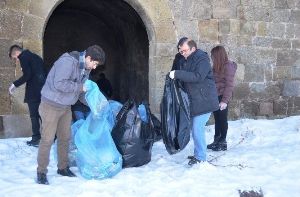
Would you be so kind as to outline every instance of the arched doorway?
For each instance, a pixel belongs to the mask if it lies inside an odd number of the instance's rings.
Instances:
[[[66,0],[59,4],[50,16],[44,32],[43,47],[44,60],[47,67],[50,68],[54,62],[62,53],[75,50],[81,51],[94,44],[98,44],[105,50],[107,59],[106,64],[96,69],[92,74],[92,79],[97,80],[101,72],[105,73],[107,77],[111,82],[113,87],[113,99],[123,102],[129,98],[134,98],[138,103],[149,98],[149,84],[148,80],[149,68],[149,41],[145,26],[140,17],[132,7],[122,0],[104,0],[100,1],[92,0],[85,0],[84,3],[80,0]]]

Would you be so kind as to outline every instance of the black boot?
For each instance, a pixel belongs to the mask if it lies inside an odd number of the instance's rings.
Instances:
[[[31,140],[26,142],[27,145],[30,146],[38,147],[39,145],[40,139],[34,139],[36,140],[33,139]]]
[[[37,182],[38,184],[42,184],[49,185],[49,182],[48,182],[46,174],[44,173],[37,172]]]
[[[214,139],[213,143],[212,143],[208,145],[207,144],[207,149],[212,149],[216,148],[217,144],[219,143],[220,137],[214,137]]]
[[[194,165],[202,162],[203,161],[199,160],[193,156],[191,156],[187,158],[191,159],[190,160],[188,163],[189,166],[193,166]]]
[[[211,149],[214,151],[226,151],[227,149],[227,144],[226,140],[224,140],[220,141],[214,148]]]
[[[76,176],[69,168],[69,167],[66,168],[61,170],[59,169],[58,168],[57,173],[63,176],[73,177],[77,177]]]

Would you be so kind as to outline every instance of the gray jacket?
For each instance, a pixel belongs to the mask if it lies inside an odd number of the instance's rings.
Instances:
[[[79,62],[79,52],[74,51],[70,53],[65,53],[55,62],[48,75],[45,83],[41,91],[42,98],[40,99],[44,102],[60,107],[67,107],[76,103],[80,96],[81,96],[83,84],[86,79],[88,79],[90,71],[84,69],[80,69]]]

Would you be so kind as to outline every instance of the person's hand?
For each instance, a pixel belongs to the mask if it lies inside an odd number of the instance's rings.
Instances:
[[[11,84],[10,88],[9,86],[9,93],[12,95],[16,88],[14,84]]]
[[[172,79],[174,79],[175,75],[175,71],[174,70],[169,72],[169,77]]]
[[[227,104],[223,102],[220,102],[219,106],[221,111],[227,108]]]
[[[82,89],[83,92],[86,92],[87,90],[86,86],[83,84]]]

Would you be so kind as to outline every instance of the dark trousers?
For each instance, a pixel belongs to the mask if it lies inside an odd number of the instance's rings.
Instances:
[[[227,121],[228,113],[228,105],[227,108],[221,111],[220,109],[214,112],[213,111],[215,122],[215,134],[214,139],[220,141],[225,141],[226,139],[228,127],[228,119]],[[222,96],[221,96],[218,97],[220,103]]]
[[[40,129],[40,123],[41,117],[40,117],[38,109],[39,109],[40,102],[27,102],[28,105],[30,116],[32,127],[32,139],[33,141],[38,140],[41,138]]]

